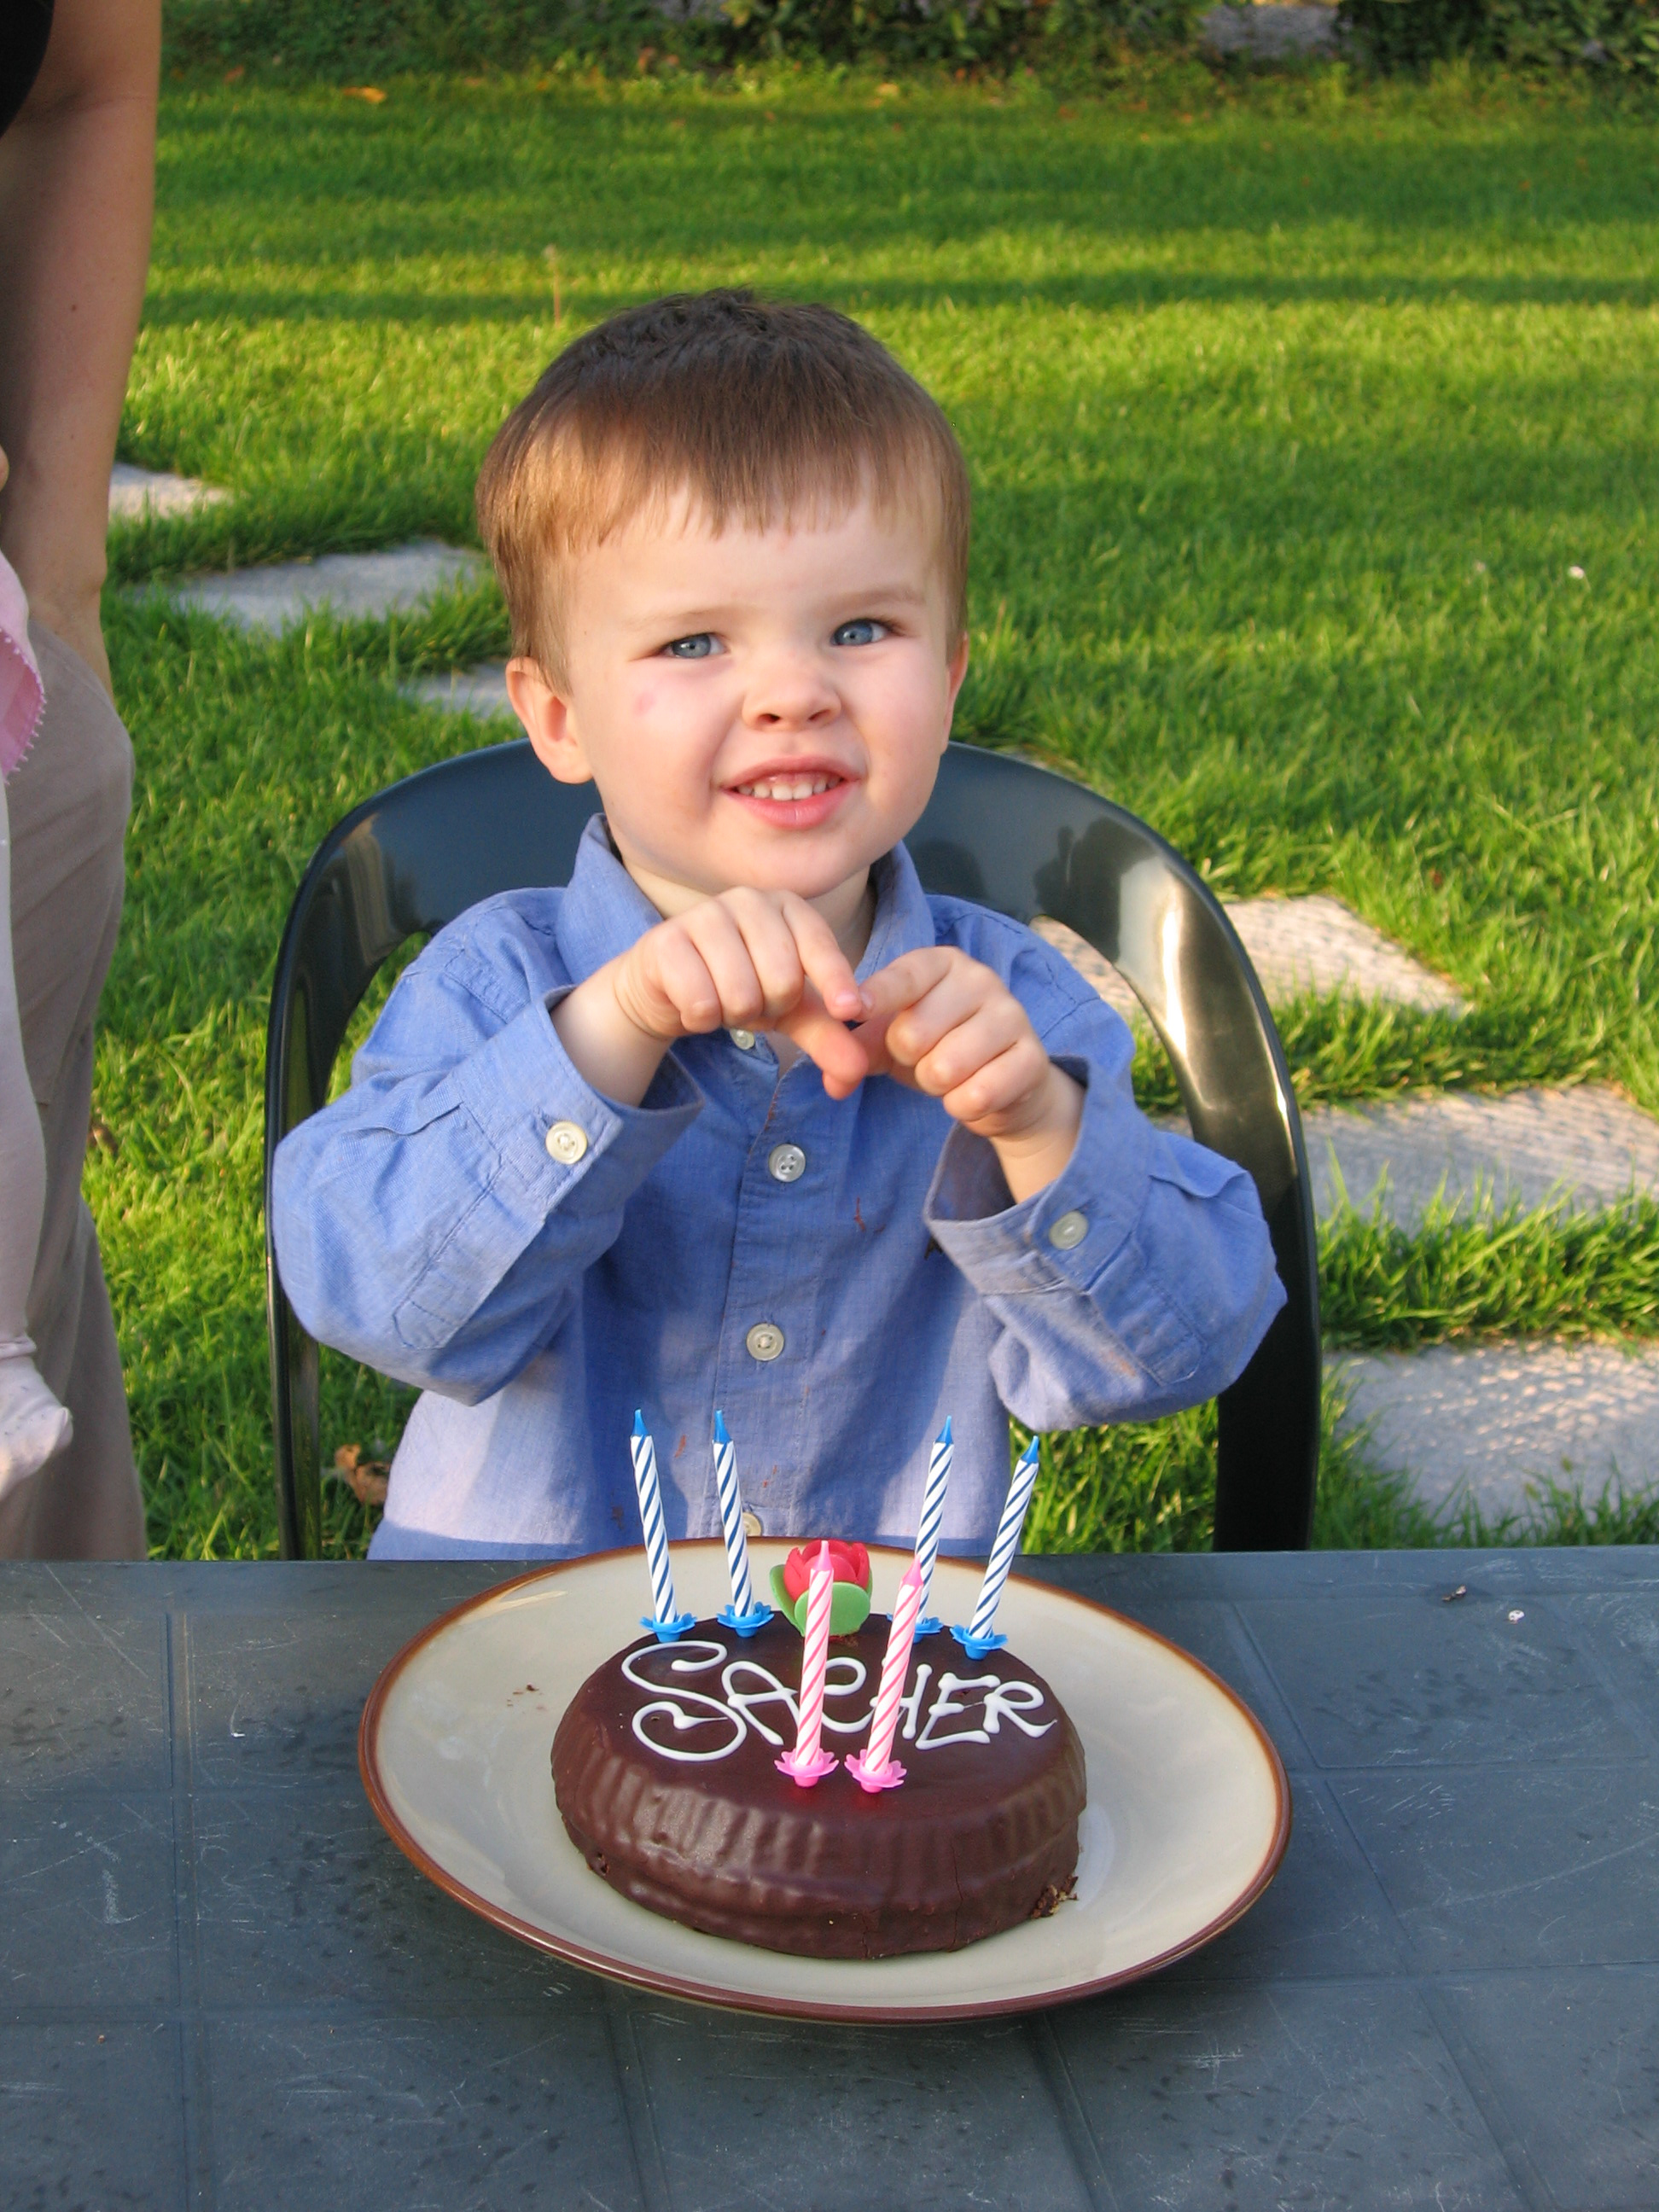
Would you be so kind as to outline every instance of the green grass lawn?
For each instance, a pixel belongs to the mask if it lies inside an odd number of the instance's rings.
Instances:
[[[1352,1098],[1410,1087],[1602,1078],[1659,1109],[1654,947],[1659,869],[1652,518],[1659,469],[1659,151],[1648,116],[1495,83],[1357,93],[1341,74],[1232,83],[1191,68],[1153,73],[1094,103],[1041,89],[832,88],[780,77],[723,91],[395,85],[378,108],[325,91],[171,90],[163,104],[155,257],[121,453],[231,487],[233,508],[120,530],[112,566],[124,586],[193,568],[471,532],[471,482],[493,428],[562,342],[607,311],[665,289],[735,280],[831,301],[866,320],[938,393],[959,428],[975,475],[974,661],[957,730],[1053,761],[1149,817],[1231,894],[1322,890],[1340,896],[1458,984],[1474,1009],[1463,1021],[1307,1000],[1282,1025],[1304,1098]],[[119,1146],[89,1170],[120,1325],[157,1552],[251,1557],[273,1549],[258,1216],[264,1009],[280,921],[309,852],[337,815],[378,786],[478,736],[398,696],[396,674],[464,664],[505,644],[493,589],[394,625],[315,623],[279,644],[252,644],[153,595],[110,594],[111,656],[140,755],[125,928],[105,1006],[96,1109]],[[1407,1241],[1351,1222],[1328,1237],[1327,1298],[1344,1341],[1384,1345],[1528,1326],[1653,1333],[1653,1218],[1641,1209],[1586,1237],[1520,1224],[1502,1243],[1434,1230]],[[1051,1544],[1202,1542],[1208,1526],[1205,1422],[1060,1443],[1036,1528]],[[1418,1540],[1432,1533],[1347,1449],[1332,1450],[1321,1528],[1327,1541]],[[328,1376],[324,1446],[396,1437],[403,1394],[336,1362]],[[362,1510],[333,1486],[331,1542],[361,1547]],[[1562,1508],[1558,1531],[1632,1533]]]

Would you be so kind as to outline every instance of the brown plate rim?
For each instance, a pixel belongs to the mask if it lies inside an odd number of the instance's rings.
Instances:
[[[380,1717],[399,1676],[421,1650],[459,1620],[515,1589],[629,1552],[644,1558],[640,1547],[621,1547],[580,1559],[544,1563],[493,1585],[441,1613],[406,1643],[384,1667],[366,1702],[358,1729],[358,1771],[370,1805],[393,1843],[435,1887],[487,1922],[566,1963],[634,1988],[738,2012],[850,2024],[935,2023],[1027,2013],[1078,2002],[1146,1978],[1194,1954],[1244,1917],[1271,1884],[1283,1861],[1291,1832],[1291,1795],[1283,1761],[1260,1721],[1243,1699],[1199,1659],[1173,1640],[1094,1599],[1033,1577],[1049,1596],[1105,1615],[1122,1627],[1163,1647],[1202,1676],[1246,1720],[1269,1767],[1276,1795],[1273,1838],[1255,1875],[1223,1911],[1181,1942],[1133,1966],[1058,1990],[974,2002],[937,2004],[846,2004],[768,1997],[629,1965],[526,1921],[472,1891],[431,1856],[394,1811],[381,1778],[377,1754]],[[872,1556],[906,1559],[910,1554],[896,1547],[871,1546]],[[719,1539],[699,1539],[676,1546],[676,1550],[718,1547]]]

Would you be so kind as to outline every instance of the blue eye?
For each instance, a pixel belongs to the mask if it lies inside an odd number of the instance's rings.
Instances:
[[[869,618],[860,618],[841,624],[832,635],[831,643],[836,646],[856,647],[870,645],[878,641],[889,633],[885,624]]]
[[[688,660],[708,658],[719,650],[718,642],[711,633],[699,633],[673,641],[661,649],[665,655]]]

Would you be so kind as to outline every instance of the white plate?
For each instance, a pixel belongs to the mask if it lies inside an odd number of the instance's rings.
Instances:
[[[555,1806],[550,1747],[566,1705],[592,1670],[635,1637],[650,1595],[642,1553],[636,1549],[538,1570],[470,1601],[424,1630],[386,1668],[366,1706],[360,1731],[360,1768],[369,1800],[394,1840],[433,1881],[486,1919],[573,1963],[645,1988],[744,2009],[832,2019],[939,2020],[1038,2008],[1136,1978],[1193,1951],[1242,1916],[1273,1879],[1290,1837],[1291,1796],[1279,1755],[1243,1702],[1197,1662],[1159,1637],[1097,1604],[1029,1580],[1008,1583],[997,1620],[1016,1653],[1047,1679],[1068,1710],[1085,1749],[1088,1784],[1076,1896],[1053,1914],[960,1950],[872,1962],[805,1960],[696,1933],[634,1905],[590,1871],[566,1834]],[[704,1618],[729,1600],[724,1553],[718,1542],[676,1545],[672,1562],[681,1605]],[[981,1579],[978,1565],[939,1559],[932,1608],[946,1621],[968,1619]],[[908,1554],[874,1552],[877,1605],[890,1607]],[[750,1547],[758,1588],[788,1547],[760,1541]]]

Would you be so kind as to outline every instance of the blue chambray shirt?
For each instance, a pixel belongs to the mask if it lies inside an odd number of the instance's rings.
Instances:
[[[1014,1205],[991,1146],[953,1125],[939,1103],[882,1077],[837,1103],[805,1057],[781,1074],[766,1042],[722,1030],[676,1045],[638,1108],[595,1093],[564,1054],[548,1009],[660,919],[616,858],[596,815],[567,888],[514,892],[482,903],[441,932],[404,974],[354,1067],[351,1090],[288,1136],[276,1159],[273,1228],[282,1278],[299,1316],[318,1339],[424,1390],[406,1425],[371,1557],[571,1557],[641,1540],[628,1438],[637,1406],[653,1432],[670,1538],[719,1534],[710,1432],[716,1407],[726,1415],[744,1497],[768,1534],[912,1542],[932,1439],[950,1414],[957,1448],[943,1529],[946,1550],[986,1551],[1009,1483],[1007,1412],[1040,1431],[1159,1415],[1212,1396],[1239,1373],[1284,1300],[1254,1185],[1245,1172],[1183,1137],[1155,1130],[1131,1100],[1129,1030],[1066,961],[1021,924],[964,901],[926,896],[902,845],[876,866],[877,914],[860,978],[919,945],[954,945],[1007,981],[1048,1052],[1087,1092],[1073,1158],[1049,1188]],[[769,1360],[750,1349],[763,1323],[783,1340]]]

